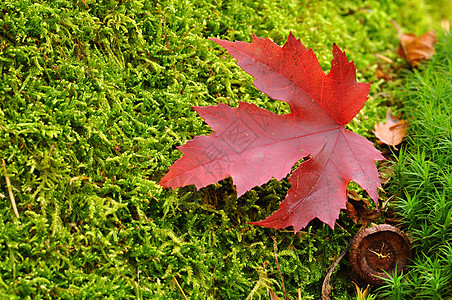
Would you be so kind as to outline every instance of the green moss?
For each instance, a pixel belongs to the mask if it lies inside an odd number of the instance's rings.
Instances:
[[[402,298],[413,298],[450,299],[452,295],[452,289],[450,283],[452,279],[452,248],[450,243],[452,236],[452,202],[450,201],[452,193],[452,133],[451,129],[452,119],[452,113],[450,108],[452,104],[452,65],[451,60],[452,50],[452,35],[440,35],[432,61],[427,65],[409,75],[406,83],[400,93],[405,99],[404,111],[410,122],[410,137],[401,150],[398,161],[394,166],[396,171],[395,179],[391,189],[398,198],[395,204],[396,211],[406,229],[413,241],[414,255],[413,263],[405,277],[401,277],[389,282],[389,289],[382,293],[392,296],[399,292]],[[404,288],[398,291],[393,288],[397,282],[404,282]]]
[[[0,213],[0,293],[11,298],[89,298],[93,297],[174,299],[182,297],[173,277],[191,299],[244,299],[252,293],[256,297],[266,298],[266,285],[270,284],[282,296],[280,282],[274,259],[272,234],[277,238],[281,267],[288,294],[294,297],[300,289],[304,297],[319,297],[321,283],[327,268],[356,230],[344,217],[335,232],[316,221],[303,232],[295,235],[289,230],[276,231],[247,225],[248,221],[261,219],[275,211],[288,188],[287,182],[272,181],[237,199],[228,179],[197,192],[191,187],[171,191],[162,189],[156,184],[180,154],[175,148],[197,135],[209,134],[210,130],[191,109],[191,105],[211,105],[220,102],[236,106],[238,100],[250,102],[279,113],[287,112],[287,106],[265,96],[252,86],[252,78],[244,73],[227,54],[207,38],[250,41],[252,33],[283,43],[290,31],[316,52],[325,71],[330,67],[332,43],[337,43],[357,65],[361,81],[374,81],[374,54],[397,47],[397,35],[389,19],[394,19],[411,30],[426,31],[429,24],[420,1],[250,1],[77,1],[61,0],[57,1],[7,0],[0,3],[0,157],[6,161],[6,168],[20,212],[20,220],[14,220],[2,170]],[[378,100],[371,101],[352,125],[353,130],[366,135],[375,118],[384,116]],[[337,274],[335,293],[345,294],[354,292],[344,278],[348,267],[345,262]],[[376,94],[384,84],[377,82],[371,93]]]

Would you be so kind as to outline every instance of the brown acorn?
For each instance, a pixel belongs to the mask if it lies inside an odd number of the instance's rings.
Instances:
[[[379,286],[384,284],[384,280],[375,276],[388,278],[385,272],[392,275],[397,267],[397,273],[399,276],[409,262],[411,256],[410,243],[409,239],[400,229],[388,224],[381,224],[379,225],[367,228],[360,232],[353,241],[350,252],[350,260],[353,271],[363,280],[373,285]]]

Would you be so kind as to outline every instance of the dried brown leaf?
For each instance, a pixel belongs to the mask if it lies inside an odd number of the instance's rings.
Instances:
[[[378,139],[379,139],[379,143],[384,144],[395,147],[396,145],[400,144],[403,139],[407,133],[408,122],[405,120],[401,120],[394,116],[393,117],[390,107],[387,112],[386,118],[385,122],[376,123],[374,127],[376,128],[373,132]]]
[[[403,34],[400,29],[399,25],[394,21],[392,21],[398,32],[400,43],[398,53],[404,58],[413,66],[417,66],[421,60],[428,60],[434,53],[434,45],[437,41],[437,38],[433,30],[427,32],[419,36],[411,33],[407,34]]]

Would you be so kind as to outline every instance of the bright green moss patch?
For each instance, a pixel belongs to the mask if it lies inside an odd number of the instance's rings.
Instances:
[[[266,297],[268,284],[282,297],[282,291],[273,253],[273,235],[277,240],[280,265],[288,295],[295,298],[299,289],[304,299],[319,298],[321,283],[329,266],[356,230],[346,218],[341,218],[335,231],[317,222],[295,236],[290,230],[275,231],[247,225],[248,221],[261,219],[277,209],[288,188],[287,182],[272,181],[238,199],[228,180],[196,192],[192,186],[174,191],[162,189],[156,184],[180,154],[175,148],[197,135],[209,134],[210,130],[192,110],[191,105],[237,104],[238,100],[253,102],[264,108],[280,113],[288,111],[286,106],[263,95],[252,86],[252,79],[236,66],[235,61],[210,41],[209,37],[250,41],[252,34],[270,38],[282,45],[290,30],[308,47],[313,48],[326,71],[330,66],[332,43],[337,43],[357,65],[360,81],[374,81],[372,95],[376,94],[383,83],[374,79],[375,53],[395,49],[398,43],[390,18],[412,30],[427,31],[429,23],[420,1],[245,1],[45,1],[7,0],[0,3],[0,157],[5,160],[7,171],[20,213],[20,220],[14,218],[2,171],[0,181],[0,294],[19,299],[62,298],[181,299],[174,277],[190,299],[240,299]],[[352,126],[354,131],[367,136],[375,119],[384,117],[385,109],[377,106],[383,100],[370,100]],[[346,276],[349,269],[345,261],[332,277],[333,295],[338,299],[346,299],[354,290]]]
[[[399,287],[399,292],[402,298],[409,298],[450,299],[452,295],[452,224],[452,112],[452,34],[440,37],[433,60],[424,68],[409,75],[403,94],[405,101],[405,113],[410,121],[410,138],[408,143],[401,151],[396,169],[397,173],[397,180],[393,188],[399,194],[399,199],[396,203],[396,209],[413,241],[415,256],[413,264],[408,273],[403,279],[403,286]],[[395,294],[388,291],[388,295]]]

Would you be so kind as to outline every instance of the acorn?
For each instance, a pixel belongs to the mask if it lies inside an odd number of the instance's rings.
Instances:
[[[411,257],[410,242],[408,238],[400,229],[388,224],[381,224],[376,226],[370,227],[363,230],[356,236],[352,244],[350,252],[350,262],[353,270],[360,278],[368,283],[376,286],[380,286],[384,284],[384,280],[378,277],[388,278],[388,274],[392,276],[397,269],[397,275],[401,274],[409,262]]]

